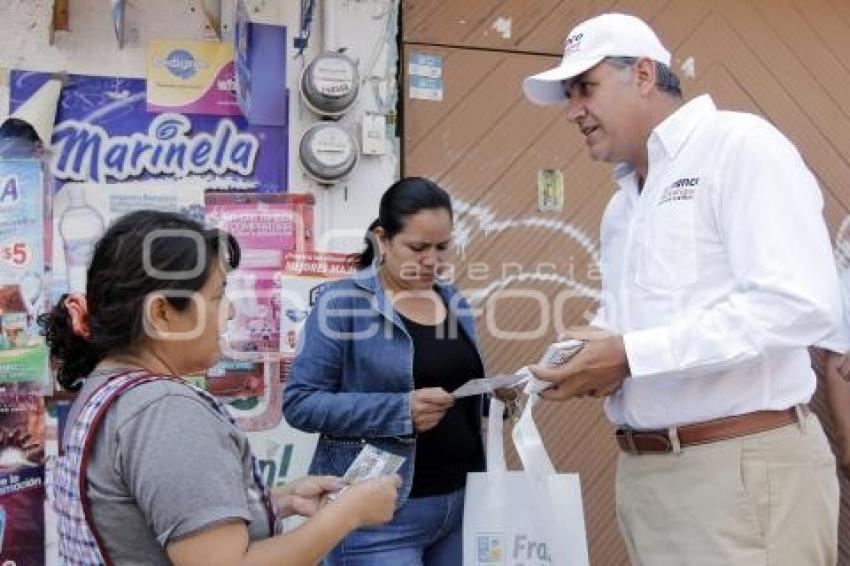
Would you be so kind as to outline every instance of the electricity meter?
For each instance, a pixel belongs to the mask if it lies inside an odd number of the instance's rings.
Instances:
[[[307,129],[301,139],[299,146],[299,157],[307,173],[321,183],[332,184],[346,178],[354,168],[359,158],[359,150],[356,140],[352,134],[335,122],[324,121],[315,123]]]
[[[356,63],[349,57],[343,53],[331,52],[325,52],[313,59],[305,69],[302,75],[299,88],[303,101],[316,114],[327,117],[337,117],[345,113],[355,103],[359,89],[359,75]]]

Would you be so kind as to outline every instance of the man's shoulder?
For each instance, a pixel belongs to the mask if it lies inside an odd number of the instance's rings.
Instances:
[[[730,110],[718,110],[713,119],[704,122],[704,132],[715,140],[722,139],[744,139],[756,136],[775,136],[779,138],[784,138],[783,134],[768,120],[763,117],[753,113]]]

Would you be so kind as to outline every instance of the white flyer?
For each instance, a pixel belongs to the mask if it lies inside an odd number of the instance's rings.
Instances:
[[[522,373],[512,374],[500,375],[470,380],[452,392],[453,398],[459,398],[488,393],[492,393],[497,389],[514,387],[520,384],[527,379],[527,375]]]
[[[396,473],[404,463],[406,458],[381,449],[367,443],[348,468],[342,478],[346,485],[338,491],[327,495],[328,499],[335,500],[350,485],[358,481],[375,478]]]
[[[405,461],[405,457],[394,454],[371,445],[366,444],[364,447],[346,471],[342,478],[347,484],[366,479],[375,478],[396,473]]]
[[[575,339],[571,339],[566,341],[556,342],[550,345],[539,362],[539,365],[545,367],[556,367],[564,365],[573,357],[580,352],[586,341]],[[553,383],[544,381],[534,377],[528,369],[524,367],[517,373],[527,373],[529,376],[529,380],[526,385],[524,392],[528,395],[532,393],[539,393],[553,386]]]

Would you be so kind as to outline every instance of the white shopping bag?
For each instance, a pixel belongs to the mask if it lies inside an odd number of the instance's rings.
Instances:
[[[537,394],[531,394],[522,417],[514,428],[513,439],[523,465],[524,471],[506,471],[502,439],[504,404],[495,398],[491,400],[488,427],[487,472],[468,474],[463,525],[463,566],[585,566],[589,565],[580,484],[578,474],[556,474],[532,417],[532,408],[537,400]]]

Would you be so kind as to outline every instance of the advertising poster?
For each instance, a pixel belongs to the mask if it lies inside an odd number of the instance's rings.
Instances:
[[[223,401],[242,430],[247,431],[258,431],[273,428],[281,421],[282,405],[283,371],[281,361],[243,361],[224,357],[216,366],[207,371],[204,385],[207,390]]]
[[[35,388],[28,384],[0,385],[0,562],[22,565],[40,565],[45,563],[45,467],[45,411],[44,402]]]
[[[0,383],[42,381],[48,376],[47,349],[37,324],[37,315],[44,311],[46,282],[45,255],[45,206],[41,162],[33,159],[0,159]]]
[[[313,196],[304,194],[268,194],[249,192],[229,192],[207,191],[205,198],[206,221],[208,226],[227,230],[240,244],[241,260],[239,269],[228,275],[227,292],[232,304],[233,317],[230,321],[223,350],[226,357],[207,372],[206,387],[210,392],[226,401],[237,421],[245,430],[263,430],[275,427],[281,419],[282,383],[286,365],[280,358],[280,300],[278,282],[283,256],[286,252],[313,248]]]
[[[268,486],[277,486],[306,475],[318,440],[318,434],[306,433],[290,427],[284,420],[279,420],[276,424],[262,431],[252,432],[248,434],[250,444],[253,452],[257,459],[261,475]]]
[[[77,75],[68,75],[61,92],[55,128],[52,136],[53,154],[51,169],[58,187],[69,181],[107,183],[154,178],[162,180],[190,177],[203,181],[210,187],[230,188],[235,187],[249,188],[262,192],[281,192],[287,190],[287,128],[252,126],[241,116],[186,115],[178,112],[151,113],[146,110],[146,81],[142,79]],[[10,78],[10,104],[13,111],[30,97],[49,77],[45,73],[12,71]]]
[[[272,194],[207,192],[205,199],[208,226],[222,229],[232,234],[239,243],[241,251],[240,268],[228,276],[228,294],[233,302],[235,312],[228,331],[228,345],[233,354],[247,353],[239,359],[257,359],[250,353],[278,353],[280,344],[280,306],[275,279],[281,267],[284,253],[313,249],[313,196],[306,194]]]
[[[115,217],[137,208],[156,208],[161,210],[188,211],[192,217],[203,218],[202,188],[239,188],[265,192],[278,192],[286,189],[287,130],[283,128],[249,126],[242,116],[187,115],[177,112],[149,113],[145,107],[146,80],[139,79],[70,75],[62,87],[53,138],[51,168],[56,189],[53,208],[54,238],[52,299],[67,291],[82,291],[93,244]],[[11,75],[11,108],[16,108],[28,99],[49,77],[43,73],[13,71]]]
[[[268,304],[257,300],[257,296],[267,295],[265,286],[262,293],[233,291],[228,282],[228,294],[234,304],[235,317],[230,322],[228,336],[235,333],[238,337],[239,312],[246,307],[238,302],[247,298],[252,313],[263,318],[267,315],[277,324],[278,350],[274,352],[235,351],[207,372],[206,386],[209,391],[223,398],[240,426],[249,431],[265,431],[277,427],[281,421],[283,389],[296,348],[300,329],[322,286],[328,282],[348,275],[354,272],[345,254],[318,252],[291,252],[282,255],[281,268],[275,271],[266,279],[270,283]],[[258,305],[265,305],[259,314],[256,310]],[[259,376],[263,376],[263,382],[259,382]]]
[[[147,110],[151,112],[180,112],[186,114],[200,114],[241,116],[241,111],[235,95],[236,81],[234,74],[234,52],[232,43],[180,40],[154,40],[148,43],[147,62]]]
[[[281,353],[290,356],[295,355],[301,329],[310,310],[314,305],[323,285],[331,281],[352,275],[356,272],[346,254],[323,252],[288,253],[283,259],[279,293],[281,314],[280,319]]]
[[[278,410],[276,419],[268,418],[257,427],[257,421],[244,420],[239,422],[250,431],[249,438],[264,478],[269,485],[275,486],[306,474],[310,461],[315,450],[318,435],[305,433],[292,428],[280,417],[283,389],[295,351],[295,346],[301,326],[325,283],[353,274],[354,270],[345,254],[307,251],[284,253],[280,270],[275,279],[275,288],[279,298],[280,309],[281,343],[280,378],[269,397],[275,400],[274,405]]]
[[[115,219],[129,212],[141,209],[152,209],[183,214],[203,224],[204,220],[203,197],[205,185],[191,179],[179,179],[165,183],[153,180],[135,181],[115,183],[68,182],[53,198],[53,292],[55,300],[64,292],[85,292],[86,273],[96,244],[107,228]]]

